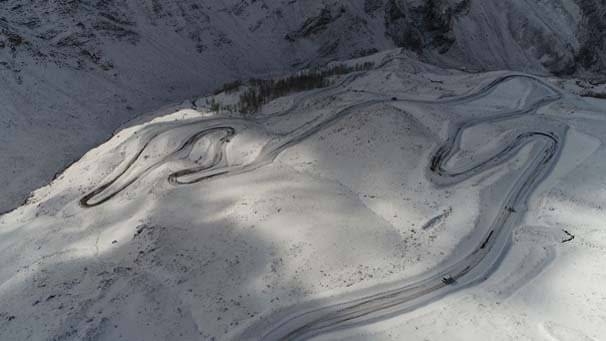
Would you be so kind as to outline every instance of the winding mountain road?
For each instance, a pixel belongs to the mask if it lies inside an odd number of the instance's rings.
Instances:
[[[457,257],[450,257],[436,268],[416,277],[345,295],[331,301],[317,300],[275,312],[246,327],[237,338],[248,340],[294,340],[307,339],[320,334],[369,323],[412,310],[453,292],[485,280],[498,266],[510,246],[512,231],[519,223],[527,207],[529,198],[554,167],[561,152],[567,127],[560,123],[547,128],[529,128],[520,132],[504,145],[492,151],[490,156],[482,160],[449,168],[447,163],[459,152],[462,134],[468,129],[483,124],[515,119],[528,115],[546,116],[538,113],[539,109],[562,98],[560,90],[535,77],[522,74],[509,74],[497,78],[476,92],[461,96],[431,101],[408,99],[377,98],[361,102],[332,113],[314,118],[287,133],[273,135],[262,148],[256,159],[250,163],[229,165],[226,158],[226,145],[242,129],[252,126],[261,126],[270,120],[287,116],[292,113],[305,101],[311,98],[343,92],[340,87],[356,78],[356,74],[337,85],[324,91],[316,91],[299,99],[289,109],[274,115],[253,119],[213,119],[189,121],[178,126],[200,126],[179,147],[158,161],[136,167],[137,171],[130,170],[138,163],[144,163],[140,156],[152,141],[176,128],[174,125],[150,133],[147,141],[136,155],[126,162],[123,169],[114,177],[84,196],[80,202],[83,207],[90,208],[105,203],[150,171],[171,160],[187,157],[193,145],[202,138],[209,138],[213,141],[208,148],[204,162],[197,166],[172,173],[167,177],[170,183],[176,185],[192,184],[215,177],[249,172],[272,163],[283,151],[352,114],[378,105],[407,104],[429,104],[448,110],[449,106],[465,104],[487,97],[500,85],[510,80],[519,79],[536,89],[543,89],[542,94],[517,110],[499,112],[450,123],[448,138],[436,149],[427,165],[427,176],[437,186],[452,186],[471,177],[502,165],[516,156],[523,147],[531,145],[533,154],[505,195],[500,208],[489,224],[475,226],[473,231],[481,242],[470,250],[460,250]]]

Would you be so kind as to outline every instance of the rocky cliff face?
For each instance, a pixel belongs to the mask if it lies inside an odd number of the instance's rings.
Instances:
[[[582,68],[593,71],[603,73],[606,65],[606,57],[604,53],[606,50],[606,5],[604,1],[596,0],[577,0],[581,15],[580,17],[578,38],[579,44],[579,48],[575,60],[577,64],[577,68]]]
[[[249,73],[275,71],[317,63],[337,58],[347,58],[397,46],[414,50],[428,57],[437,54],[442,57],[433,59],[483,68],[525,68],[531,70],[570,74],[581,70],[602,71],[606,20],[606,5],[601,0],[510,1],[506,3],[495,0],[421,0],[288,1],[231,0],[216,2],[202,2],[195,0],[160,1],[156,0],[83,0],[40,1],[3,0],[0,10],[0,54],[3,68],[18,72],[30,58],[37,63],[50,63],[78,69],[93,68],[108,71],[122,63],[112,50],[117,47],[135,53],[144,51],[144,45],[155,44],[169,54],[175,49],[208,60],[219,59],[235,77]]]
[[[284,72],[337,59],[345,59],[397,47],[414,50],[426,61],[476,70],[489,69],[510,69],[541,73],[590,76],[603,72],[606,66],[605,54],[606,6],[602,0],[507,1],[493,0],[301,0],[232,0],[216,1],[182,0],[0,0],[0,153],[6,162],[0,175],[0,184],[5,190],[0,201],[0,211],[15,205],[27,192],[44,184],[56,171],[108,136],[118,125],[139,113],[155,109],[162,105],[212,90],[229,80]]]
[[[493,0],[449,0],[407,1],[387,0],[384,5],[386,34],[399,46],[417,50],[424,57],[437,63],[443,63],[480,69],[508,69],[560,75],[587,75],[591,73],[603,73],[606,66],[604,59],[606,32],[605,20],[606,3],[598,0],[514,1],[505,2]]]

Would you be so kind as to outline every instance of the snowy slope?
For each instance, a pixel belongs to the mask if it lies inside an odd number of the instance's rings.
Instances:
[[[554,338],[560,340],[598,340],[604,333],[604,234],[601,228],[606,198],[600,189],[604,181],[604,100],[580,98],[567,89],[577,89],[576,83],[512,72],[463,73],[418,62],[413,55],[392,51],[352,62],[374,61],[378,69],[349,74],[334,80],[333,86],[276,99],[255,115],[184,109],[123,129],[105,143],[93,149],[49,185],[36,191],[28,204],[0,218],[0,330],[0,339],[119,340],[304,339],[315,335],[322,339],[428,339],[494,340]]]
[[[434,0],[276,1],[231,0],[202,2],[194,0],[78,1],[4,0],[0,5],[0,153],[4,162],[0,174],[0,212],[14,207],[24,199],[28,192],[47,183],[55,173],[109,136],[112,131],[133,117],[213,90],[228,80],[279,73],[336,59],[345,59],[399,46],[420,53],[423,60],[471,70],[504,69],[543,73],[599,72],[604,70],[604,5],[597,0],[511,1]]]
[[[306,18],[318,15],[323,7],[318,3],[290,6],[283,2],[269,6],[261,2],[224,1],[201,4],[197,1],[33,1],[29,3],[11,0],[0,3],[0,77],[2,84],[0,95],[0,152],[4,163],[0,176],[3,191],[0,200],[0,211],[16,206],[28,192],[47,183],[55,172],[106,138],[122,123],[141,113],[148,112],[213,90],[229,80],[284,72],[322,57],[327,59],[349,57],[374,44],[372,39],[352,39],[358,32],[345,29],[352,15],[344,15],[340,25],[324,33],[319,39],[306,33],[298,47],[284,37],[303,26]],[[319,52],[340,30],[343,48],[326,52],[321,57]],[[383,36],[378,43],[380,48],[392,47]]]

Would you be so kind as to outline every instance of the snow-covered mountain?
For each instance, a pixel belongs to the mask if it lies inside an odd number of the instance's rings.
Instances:
[[[0,340],[286,340],[326,339],[383,340],[598,340],[604,335],[606,235],[603,225],[606,203],[606,148],[605,101],[576,95],[593,87],[590,83],[507,71],[476,73],[448,70],[418,61],[415,55],[395,49],[348,62],[352,71],[330,76],[328,85],[275,98],[253,114],[209,110],[205,103],[237,101],[244,88],[196,99],[197,109],[186,108],[131,124],[86,154],[48,185],[36,191],[26,204],[0,218]],[[367,62],[375,64],[373,68],[352,68]]]
[[[275,0],[0,0],[0,212],[18,207],[0,217],[0,340],[271,340],[319,338],[372,340],[407,339],[521,339],[596,340],[604,335],[606,238],[603,227],[606,197],[601,189],[606,181],[604,112],[606,57],[606,4],[601,0]],[[225,82],[250,78],[284,77],[275,80],[236,83],[210,95]],[[242,97],[251,103],[241,113],[234,109]],[[329,64],[313,73],[292,72]]]
[[[515,1],[481,0],[438,0],[268,1],[246,0],[201,1],[195,0],[56,0],[5,0],[0,2],[0,152],[2,156],[0,211],[13,207],[30,191],[46,183],[53,174],[103,140],[122,123],[142,113],[210,91],[229,80],[280,73],[337,59],[345,59],[401,46],[417,53],[426,61],[473,70],[490,69],[522,70],[536,73],[581,74],[604,71],[604,4],[597,0]]]
[[[186,66],[201,66],[183,57],[194,51],[208,63],[222,64],[236,77],[261,72],[273,72],[292,66],[308,65],[336,58],[346,59],[397,46],[417,51],[428,57],[454,61],[474,67],[492,69],[520,69],[568,74],[582,70],[604,70],[604,5],[599,0],[511,1],[434,0],[428,1],[406,0],[304,1],[274,1],[232,0],[201,3],[195,0],[75,1],[30,1],[4,0],[1,9],[1,48],[5,49],[3,66],[18,73],[29,60],[20,57],[27,56],[42,64],[51,63],[81,69],[98,68],[109,72],[116,67],[124,66],[125,60],[136,59],[140,65],[150,60],[141,59],[149,47],[155,47]],[[121,55],[116,49],[124,50]]]

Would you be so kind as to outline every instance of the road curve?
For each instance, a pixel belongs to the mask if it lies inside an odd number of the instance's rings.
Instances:
[[[462,256],[450,259],[431,271],[402,282],[391,283],[342,296],[331,303],[320,301],[311,301],[306,304],[275,312],[245,328],[236,338],[246,340],[292,340],[307,339],[320,334],[372,322],[409,311],[453,292],[485,280],[496,268],[510,246],[511,233],[522,217],[530,197],[540,183],[554,167],[562,148],[567,127],[560,124],[549,130],[529,129],[520,133],[490,156],[473,164],[451,169],[447,168],[448,161],[459,151],[461,137],[464,131],[479,124],[496,122],[528,115],[538,115],[537,110],[559,99],[563,96],[559,90],[535,77],[522,74],[507,74],[499,77],[475,92],[462,96],[431,101],[399,98],[398,102],[438,105],[447,110],[447,106],[466,103],[488,96],[503,82],[516,78],[528,80],[536,87],[544,87],[549,93],[520,109],[452,123],[449,129],[448,137],[434,152],[428,163],[427,170],[428,178],[437,186],[451,186],[478,174],[499,166],[511,159],[525,146],[532,145],[534,158],[530,160],[505,196],[502,206],[490,223],[474,227],[474,233],[481,234],[480,242],[472,250],[464,251]],[[149,171],[176,157],[182,157],[198,140],[211,134],[219,134],[207,152],[208,156],[203,165],[171,173],[167,178],[170,183],[176,185],[188,185],[219,176],[232,175],[249,172],[272,163],[281,152],[353,113],[381,104],[395,103],[391,98],[380,98],[362,102],[322,117],[313,119],[287,133],[273,136],[263,147],[255,160],[247,164],[233,165],[228,164],[225,157],[225,146],[239,130],[233,125],[225,124],[228,120],[197,121],[185,123],[200,125],[200,130],[188,137],[182,145],[157,162],[145,167],[115,188],[110,188],[139,160],[142,153],[152,140],[175,127],[153,134],[136,155],[127,161],[123,171],[113,178],[87,194],[80,201],[81,206],[88,208],[100,205],[108,201]],[[293,112],[303,101],[324,93],[315,92],[298,101],[282,113],[249,121],[254,125]],[[329,91],[339,90],[335,87]]]
[[[131,177],[112,192],[95,201],[93,199],[111,186],[124,176],[139,159],[149,145],[159,134],[154,134],[133,157],[126,162],[124,169],[111,179],[87,194],[79,200],[82,207],[89,208],[103,204],[114,197],[136,181],[145,174],[157,168],[180,153],[188,153],[196,142],[208,135],[215,132],[222,132],[223,136],[217,140],[213,144],[214,153],[209,150],[208,155],[214,155],[210,163],[193,169],[182,170],[169,175],[169,182],[176,184],[181,184],[178,179],[182,176],[212,168],[217,166],[223,158],[225,145],[229,139],[235,134],[235,129],[231,127],[215,127],[201,130],[192,135],[175,150],[164,157],[160,160],[146,167],[141,171]]]
[[[531,143],[539,144],[535,159],[531,160],[507,194],[503,204],[490,226],[476,226],[475,231],[484,234],[479,244],[460,258],[444,263],[434,270],[402,283],[395,283],[361,293],[354,293],[338,299],[336,304],[311,303],[306,306],[277,312],[245,329],[238,339],[255,340],[294,340],[307,339],[320,334],[368,323],[406,312],[428,303],[449,293],[485,280],[495,269],[509,247],[511,232],[521,218],[530,196],[555,165],[562,147],[566,129],[562,127],[554,131],[531,130],[519,134],[509,144],[494,152],[493,156],[462,169],[451,171],[445,165],[458,150],[462,133],[467,129],[478,124],[509,119],[537,113],[538,109],[561,98],[559,91],[533,77],[513,75],[499,78],[485,87],[479,93],[442,101],[448,104],[472,101],[490,93],[502,82],[517,77],[526,78],[552,91],[553,95],[542,98],[525,108],[496,115],[453,124],[447,139],[434,153],[428,165],[429,178],[435,183],[444,186],[454,185],[474,175],[498,166],[514,157],[521,148]]]

